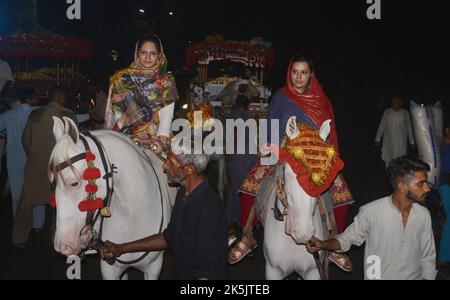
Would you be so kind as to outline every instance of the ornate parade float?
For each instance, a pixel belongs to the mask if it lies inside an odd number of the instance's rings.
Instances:
[[[33,88],[37,91],[39,95],[44,96],[48,90],[50,86],[55,85],[67,87],[74,85],[81,80],[80,65],[81,60],[92,58],[92,46],[90,40],[83,38],[62,36],[45,29],[38,24],[37,7],[38,5],[36,0],[17,0],[15,6],[17,13],[17,17],[11,33],[7,35],[0,35],[0,57],[8,62],[14,72],[15,84],[18,88],[29,87]]]
[[[16,34],[5,36],[0,36],[0,57],[6,58],[15,71],[15,78],[17,87],[33,87],[42,95],[51,85],[66,86],[80,78],[80,60],[91,58],[92,54],[91,42],[87,39],[81,38],[69,38],[47,33],[35,34]]]
[[[234,104],[235,99],[239,93],[245,93],[246,89],[250,88],[257,91],[257,96],[250,99],[252,102],[249,107],[250,111],[265,113],[268,106],[268,101],[271,96],[271,91],[264,84],[264,79],[266,72],[274,67],[274,51],[270,44],[266,43],[259,37],[247,42],[231,41],[226,41],[221,38],[212,39],[208,38],[203,42],[190,44],[187,50],[187,68],[198,67],[198,74],[197,83],[203,87],[205,100],[206,98],[212,107],[227,107]],[[235,74],[224,74],[218,77],[211,78],[210,68],[214,62],[230,62],[242,64],[245,69],[245,76],[239,76]]]

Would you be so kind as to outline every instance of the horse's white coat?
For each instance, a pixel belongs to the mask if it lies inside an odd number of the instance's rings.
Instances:
[[[313,256],[307,252],[305,244],[314,236],[322,240],[326,238],[323,228],[319,210],[316,206],[317,199],[308,195],[299,184],[297,180],[296,175],[288,163],[284,163],[285,192],[289,207],[289,213],[284,222],[277,221],[274,216],[272,208],[275,206],[275,193],[272,193],[268,204],[270,209],[265,210],[264,223],[264,253],[266,260],[266,279],[271,280],[280,280],[284,279],[293,273],[296,273],[306,280],[320,280],[320,275]],[[286,128],[287,136],[293,138],[297,137],[300,133],[291,125],[295,123],[295,116],[288,123]],[[326,121],[322,126],[320,132],[320,136],[325,140],[328,136],[330,132],[330,121]],[[279,202],[278,207],[283,211],[283,205]],[[278,167],[280,172],[283,172],[282,167]]]
[[[162,162],[153,153],[148,153],[149,159],[130,139],[116,132],[103,130],[92,132],[102,143],[110,163],[116,165],[118,173],[113,177],[114,191],[110,207],[112,214],[111,219],[105,219],[102,240],[107,240],[117,243],[126,243],[147,237],[158,233],[167,227],[170,217],[171,208],[169,198],[173,196],[173,192],[167,185],[167,180],[162,169]],[[85,187],[87,182],[82,179],[82,175],[87,166],[86,160],[73,164],[74,169],[68,168],[60,172],[57,176],[56,198],[57,202],[57,228],[54,241],[55,250],[66,256],[77,255],[89,243],[90,235],[80,237],[80,232],[85,225],[86,213],[80,212],[77,204],[86,197]],[[68,134],[73,129],[78,137],[78,130],[70,122],[65,124],[55,118],[54,127],[54,134],[58,142],[55,147],[52,154],[51,163],[58,164],[67,159],[85,151],[82,142],[78,139],[75,144]],[[146,279],[158,279],[163,264],[163,252],[152,252],[141,262],[132,266],[143,272]],[[113,280],[119,279],[129,266],[125,266],[118,263],[112,266],[102,261],[101,266],[103,278]],[[91,150],[96,157],[95,164],[101,171],[103,177],[105,173],[98,150],[94,143],[88,139]],[[105,198],[106,194],[106,181],[99,178],[97,182],[99,189],[97,196]],[[120,259],[124,261],[132,261],[140,257],[142,253],[123,255]],[[98,222],[95,227],[98,232]]]

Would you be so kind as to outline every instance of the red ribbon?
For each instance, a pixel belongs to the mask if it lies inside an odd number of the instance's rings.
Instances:
[[[53,208],[57,207],[56,206],[56,196],[53,192],[51,195],[50,202],[50,206]]]

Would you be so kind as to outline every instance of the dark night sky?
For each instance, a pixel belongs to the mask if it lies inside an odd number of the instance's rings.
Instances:
[[[326,1],[322,0],[308,1],[238,1],[234,0],[220,1],[129,0],[125,1],[82,0],[82,21],[68,21],[65,15],[67,5],[65,0],[38,0],[38,21],[44,27],[57,33],[70,36],[88,36],[94,41],[95,59],[89,64],[101,69],[107,60],[106,53],[112,49],[121,49],[121,66],[129,63],[134,44],[133,38],[124,29],[130,20],[137,19],[155,23],[157,33],[162,37],[172,70],[184,65],[185,57],[184,50],[188,41],[202,41],[207,34],[217,32],[223,34],[226,40],[248,40],[256,36],[261,36],[272,42],[276,52],[276,68],[273,73],[273,85],[278,86],[283,83],[284,71],[292,53],[304,52],[316,60],[318,77],[326,83],[337,85],[344,84],[353,89],[370,82],[393,86],[401,85],[414,86],[419,94],[429,86],[438,89],[446,89],[450,64],[450,53],[447,40],[450,26],[450,1],[398,0],[382,0],[382,20],[371,21],[366,18],[367,0]],[[140,17],[137,11],[141,7],[146,9],[146,14]],[[7,17],[1,23],[4,33],[8,21]],[[169,16],[168,11],[174,11],[176,16]],[[10,10],[8,17],[12,19],[14,13]],[[0,17],[4,18],[5,11],[1,10]],[[6,5],[9,0],[1,0]]]

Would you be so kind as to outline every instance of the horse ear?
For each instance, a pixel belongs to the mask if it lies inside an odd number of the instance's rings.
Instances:
[[[66,134],[65,130],[65,126],[62,119],[58,117],[54,117],[53,115],[53,132],[56,142],[57,142]]]
[[[331,120],[326,120],[322,125],[320,131],[320,137],[325,141],[326,141],[331,131]]]
[[[79,132],[78,128],[76,124],[72,119],[67,117],[63,117],[66,127],[66,132],[72,139],[75,144],[77,144],[79,139]]]
[[[288,120],[286,127],[286,134],[291,140],[296,138],[299,136],[300,132],[297,126],[296,117],[294,116]]]

